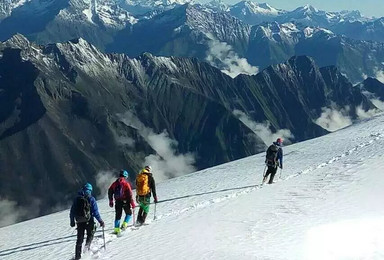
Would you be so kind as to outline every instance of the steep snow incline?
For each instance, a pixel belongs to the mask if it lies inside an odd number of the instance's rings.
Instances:
[[[159,203],[156,210],[157,220],[153,221],[154,205],[149,216],[150,225],[142,227],[138,230],[129,230],[119,239],[111,235],[114,213],[105,198],[99,201],[101,214],[106,223],[106,233],[107,251],[102,250],[103,242],[101,231],[97,232],[92,248],[100,259],[172,259],[298,259],[384,259],[384,206],[381,199],[384,195],[384,147],[384,115],[380,115],[329,135],[285,147],[284,170],[277,173],[277,183],[270,185],[260,186],[264,165],[264,153],[163,182],[158,184]],[[0,256],[9,259],[53,259],[70,259],[74,252],[75,232],[69,225],[68,211],[58,213],[0,229]]]

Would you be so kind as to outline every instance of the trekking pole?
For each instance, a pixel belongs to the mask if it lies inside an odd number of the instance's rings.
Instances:
[[[156,207],[157,203],[155,203],[154,214],[154,219],[152,220],[156,220]]]
[[[105,238],[104,225],[102,228],[103,238],[104,246],[104,250],[106,250],[106,245]]]

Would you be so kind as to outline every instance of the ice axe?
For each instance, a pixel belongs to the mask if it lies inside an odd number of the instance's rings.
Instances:
[[[105,238],[104,225],[102,228],[103,238],[104,246],[104,250],[106,250],[106,245]]]
[[[265,167],[263,171],[263,176],[262,183],[263,185],[265,181],[264,180],[267,166],[266,164]]]
[[[132,216],[133,218],[132,217],[133,225],[134,227],[135,225],[135,208],[133,208],[132,211]]]

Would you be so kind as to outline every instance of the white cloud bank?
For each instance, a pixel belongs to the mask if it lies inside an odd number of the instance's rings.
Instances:
[[[1,214],[0,219],[0,227],[1,227],[17,223],[18,222],[24,217],[27,215],[27,211],[23,209],[18,208],[16,202],[5,199],[4,200],[0,200],[0,210]]]
[[[104,192],[104,194],[102,194],[102,198],[107,197],[108,191],[108,189],[114,180],[118,178],[118,174],[117,172],[107,171],[99,171],[96,176],[96,184],[100,191]],[[131,182],[132,184],[132,180],[130,180]]]
[[[233,113],[242,122],[257,135],[261,138],[266,145],[270,144],[278,138],[282,138],[286,142],[293,139],[294,137],[290,130],[288,129],[281,129],[274,133],[272,132],[270,128],[271,126],[270,122],[267,121],[263,123],[258,123],[254,121],[247,115],[242,111],[238,110],[234,110]]]
[[[363,119],[370,118],[376,114],[380,112],[380,110],[378,109],[371,109],[367,111],[363,110],[362,107],[363,106],[359,106],[357,107],[356,108],[356,113],[359,119]]]
[[[315,121],[315,123],[327,130],[332,132],[348,126],[352,124],[351,118],[347,115],[350,110],[350,109],[347,105],[345,108],[339,109],[338,109],[334,107],[330,108],[325,108],[327,107],[322,108],[322,113],[320,117]]]
[[[4,198],[0,198],[0,227],[1,227],[17,223],[24,219],[29,218],[37,217],[39,215],[41,206],[41,200],[34,198],[30,197],[28,200],[28,205],[22,207],[17,204],[17,202]],[[61,210],[62,209],[61,205],[56,207]],[[53,212],[57,209],[53,208],[52,211]]]
[[[334,104],[331,108],[323,107],[321,116],[315,121],[315,123],[327,130],[333,132],[348,126],[353,123],[351,117],[348,115],[350,111],[349,105],[339,110]],[[364,119],[369,118],[381,111],[377,109],[373,109],[366,111],[361,106],[357,106],[356,109],[356,114],[359,119]],[[379,105],[381,104],[379,102],[375,102]]]
[[[178,142],[169,137],[169,134],[165,131],[158,134],[153,131],[153,129],[146,127],[132,112],[126,112],[126,113],[118,115],[121,121],[128,126],[138,129],[138,132],[157,153],[146,157],[142,165],[151,165],[157,181],[168,179],[173,177],[180,176],[196,171],[194,166],[195,160],[195,156],[193,153],[177,154],[177,150]]]
[[[222,72],[232,77],[233,78],[240,74],[245,74],[252,75],[257,74],[259,70],[258,67],[252,66],[248,62],[245,58],[240,58],[237,53],[233,50],[232,46],[224,42],[219,41],[212,36],[207,35],[211,39],[209,42],[209,50],[207,54],[206,60],[213,66],[220,68]]]

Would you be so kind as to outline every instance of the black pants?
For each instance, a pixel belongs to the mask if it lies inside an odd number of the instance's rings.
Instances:
[[[85,247],[89,247],[93,239],[96,227],[95,224],[93,217],[91,220],[87,222],[83,223],[77,223],[77,238],[75,252],[75,259],[80,259],[81,255],[82,245],[84,239],[85,231],[87,232],[87,236],[85,245],[87,246]]]
[[[277,167],[273,166],[268,166],[268,168],[266,172],[264,177],[264,181],[266,181],[270,173],[270,176],[271,174],[268,184],[272,184],[273,182],[274,177],[277,171]]]
[[[126,215],[132,215],[132,213],[130,205],[130,201],[126,200],[116,200],[115,203],[115,220],[120,220],[122,216],[122,213],[123,209]]]

